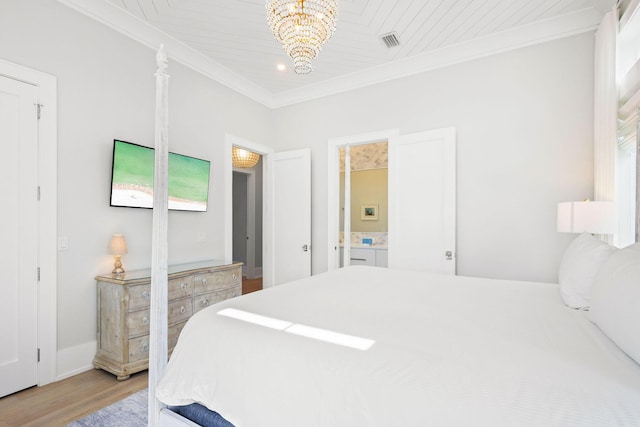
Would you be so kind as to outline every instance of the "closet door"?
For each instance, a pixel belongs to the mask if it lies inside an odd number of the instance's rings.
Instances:
[[[426,271],[437,273],[456,274],[455,252],[456,227],[455,180],[455,127],[392,137],[389,142],[389,228],[388,245],[389,267]]]
[[[0,249],[0,267],[2,274],[0,281],[0,375],[0,397],[10,394],[37,384],[38,380],[38,280],[37,275],[38,263],[38,204],[37,200],[38,128],[35,104],[37,100],[37,87],[20,81],[0,76],[0,125],[3,154],[0,165],[0,189],[3,199],[0,233],[3,237]]]

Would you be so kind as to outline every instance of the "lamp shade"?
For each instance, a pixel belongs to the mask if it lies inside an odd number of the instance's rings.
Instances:
[[[232,148],[232,163],[234,167],[239,168],[253,168],[258,162],[261,156],[257,153],[253,152],[234,146]]]
[[[581,233],[584,232],[596,234],[615,234],[617,226],[617,220],[616,207],[614,202],[604,201],[584,201],[580,202],[563,202],[558,204],[557,215],[557,232]]]
[[[125,239],[122,234],[114,234],[111,239],[109,246],[109,253],[112,255],[122,255],[127,253],[127,247]]]

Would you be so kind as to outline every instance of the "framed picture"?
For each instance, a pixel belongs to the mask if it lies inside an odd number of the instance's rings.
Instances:
[[[378,214],[378,205],[376,204],[374,205],[361,205],[361,220],[377,220],[379,219]]]

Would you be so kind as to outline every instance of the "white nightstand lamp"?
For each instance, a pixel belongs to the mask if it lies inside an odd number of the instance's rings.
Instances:
[[[580,202],[563,202],[558,204],[557,213],[557,232],[580,233],[585,232],[595,234],[614,234],[617,229],[617,216],[615,203],[608,201],[591,201],[587,200]]]
[[[111,272],[115,274],[120,274],[124,273],[124,269],[122,267],[121,256],[127,253],[127,247],[125,239],[122,234],[114,234],[111,239],[109,246],[109,253],[115,256],[114,268]]]

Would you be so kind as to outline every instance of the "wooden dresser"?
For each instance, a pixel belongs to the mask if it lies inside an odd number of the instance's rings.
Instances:
[[[147,270],[128,271],[121,275],[109,274],[97,276],[97,352],[93,362],[94,366],[112,373],[120,380],[127,379],[131,374],[148,368],[149,346],[149,316],[151,271]],[[168,340],[169,355],[175,346],[179,335],[187,320],[198,311],[217,302],[241,295],[242,291],[241,263],[225,264],[224,262],[212,260],[171,266],[168,267]]]

